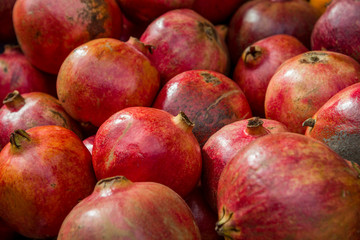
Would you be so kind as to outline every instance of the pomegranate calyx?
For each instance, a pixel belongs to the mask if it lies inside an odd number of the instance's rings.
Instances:
[[[313,128],[315,126],[316,120],[312,118],[309,118],[305,120],[302,124],[303,127],[309,127]]]
[[[237,227],[233,226],[228,226],[227,224],[231,219],[233,216],[233,212],[226,214],[227,211],[226,210],[224,206],[222,209],[222,216],[218,222],[216,222],[215,230],[218,234],[219,235],[224,237],[227,239],[233,239],[232,237],[232,233],[236,232],[239,233],[240,231]]]
[[[4,98],[3,103],[5,105],[10,109],[13,110],[17,110],[21,108],[25,103],[25,100],[17,90],[14,90],[14,91],[10,93]]]
[[[105,188],[107,188],[113,186],[115,184],[124,184],[131,183],[131,181],[124,176],[112,176],[114,177],[110,177],[102,179],[97,182],[96,187]]]
[[[248,118],[248,123],[245,130],[247,134],[252,135],[265,135],[270,133],[270,131],[263,127],[263,121],[258,117],[253,117],[249,119]]]
[[[190,120],[184,112],[180,111],[178,115],[173,118],[174,123],[185,131],[192,131],[193,128],[195,124]]]
[[[260,46],[252,45],[248,47],[244,50],[242,57],[243,60],[246,65],[254,65],[256,64],[258,59],[263,55],[263,51],[264,51]]]
[[[128,41],[126,42],[140,52],[145,55],[152,54],[154,49],[155,49],[155,46],[147,44],[145,44],[139,40],[140,39],[134,37],[130,37]]]
[[[21,145],[24,140],[30,141],[30,136],[25,130],[21,129],[16,129],[10,136],[10,140],[11,146],[16,148],[17,149],[21,148]]]

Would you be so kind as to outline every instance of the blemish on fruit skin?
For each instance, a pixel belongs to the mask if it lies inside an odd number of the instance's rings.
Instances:
[[[215,28],[208,23],[206,22],[200,22],[199,20],[198,24],[198,28],[199,26],[200,31],[205,33],[207,38],[212,41],[213,40],[217,41],[218,43],[218,36]]]
[[[85,8],[81,9],[78,13],[79,18],[82,23],[87,25],[87,30],[89,34],[91,39],[92,39],[96,38],[99,34],[104,33],[105,33],[104,23],[109,17],[107,9],[105,9],[106,3],[102,0],[81,0],[82,3],[86,5]]]
[[[216,77],[207,72],[203,72],[199,74],[203,77],[203,80],[207,83],[213,83],[213,86],[216,86],[222,83],[219,79],[219,78]]]

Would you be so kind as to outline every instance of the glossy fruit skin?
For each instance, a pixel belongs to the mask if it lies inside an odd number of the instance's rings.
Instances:
[[[191,193],[186,196],[185,200],[190,209],[201,234],[201,240],[220,240],[222,239],[216,232],[214,227],[217,220],[217,216],[216,212],[211,209],[204,197],[202,190],[200,186],[197,186]]]
[[[90,194],[96,182],[93,170],[91,164],[91,156],[77,135],[71,131],[62,127],[56,126],[40,126],[26,130],[29,136],[29,140],[16,134],[16,144],[9,144],[4,147],[0,154],[0,191],[2,194],[0,200],[0,214],[1,218],[22,235],[31,238],[42,238],[55,237],[59,230],[62,222],[71,209],[81,200]]]
[[[325,50],[339,52],[352,57],[360,63],[360,41],[358,36],[360,35],[360,29],[358,25],[360,21],[360,17],[359,13],[360,9],[360,2],[356,0],[333,0],[326,10],[321,16],[315,25],[311,37],[312,50]]]
[[[266,90],[269,82],[279,66],[288,59],[295,56],[308,51],[308,50],[301,42],[291,35],[278,34],[260,40],[247,47],[244,51],[241,58],[239,58],[234,71],[233,79],[240,87],[248,100],[254,116],[265,117],[264,103]]]
[[[250,143],[258,138],[271,133],[284,132],[288,131],[284,124],[274,120],[255,118],[252,118],[236,121],[221,128],[211,136],[202,148],[202,153],[203,165],[201,182],[203,191],[209,204],[214,211],[217,212],[217,193],[220,176],[225,166],[237,153]],[[258,125],[255,124],[256,121]]]
[[[174,0],[170,1],[164,0],[117,0],[120,7],[124,14],[128,18],[134,22],[139,23],[148,24],[155,19],[161,15],[167,12],[175,9],[186,8],[191,8],[193,4],[194,0]]]
[[[308,48],[310,49],[310,38],[314,25],[319,17],[318,13],[307,1],[301,0],[257,0],[253,1],[249,1],[240,6],[240,7],[233,16],[229,24],[229,33],[227,42],[232,62],[235,65],[246,47],[255,42],[272,35],[281,34],[286,34],[294,36]]]
[[[183,111],[195,124],[193,133],[202,147],[210,136],[222,127],[235,121],[251,117],[252,115],[249,104],[244,94],[237,84],[223,74],[214,71],[204,70],[191,70],[179,74],[166,83],[157,96],[152,107],[164,110],[175,116],[179,111]]]
[[[202,164],[201,163],[201,153],[199,144],[191,131],[193,127],[189,126],[183,126],[181,122],[177,122],[176,117],[165,111],[153,108],[145,107],[130,107],[122,110],[116,113],[100,126],[96,134],[92,153],[94,170],[98,180],[109,177],[118,175],[122,175],[132,181],[151,181],[160,183],[169,187],[183,197],[187,195],[197,184],[200,178]]]
[[[51,82],[54,79],[51,79],[45,74],[34,67],[30,63],[26,58],[19,47],[14,45],[6,45],[4,52],[0,56],[0,102],[1,100],[0,106],[2,106],[2,101],[6,96],[9,93],[17,89],[20,93],[37,92],[43,92],[47,93],[52,94],[56,92],[55,87],[55,81]]]
[[[312,118],[316,121],[313,127],[307,127],[306,130],[305,135],[316,139],[323,142],[340,155],[346,159],[360,164],[360,151],[359,147],[360,141],[360,83],[356,83],[340,91],[331,98],[316,112]]]
[[[62,65],[57,78],[57,93],[60,101],[65,110],[76,120],[83,123],[90,123],[95,126],[98,127],[113,114],[122,109],[134,106],[150,106],[159,89],[160,83],[159,73],[155,67],[150,63],[149,59],[128,42],[123,42],[119,40],[107,38],[103,38],[90,41],[76,48],[66,59]]]
[[[162,84],[163,85],[173,77],[182,72],[195,69],[208,70],[213,70],[225,74],[229,73],[230,61],[226,44],[217,32],[213,24],[192,10],[188,9],[178,9],[167,12],[156,19],[150,24],[142,35],[140,40],[146,44],[154,46],[153,53],[147,55],[152,62],[160,72]]]
[[[219,181],[218,210],[219,220],[216,227],[219,233],[237,239],[251,239],[255,240],[272,239],[359,239],[360,214],[358,210],[360,201],[360,184],[357,172],[352,170],[342,158],[321,142],[297,133],[276,133],[259,138],[251,143],[226,165]]]
[[[3,0],[1,1],[0,10],[0,27],[1,25],[0,32],[0,43],[15,43],[16,41],[16,37],[13,25],[12,15],[12,11],[15,4],[16,0]]]
[[[95,138],[95,135],[91,135],[93,136],[90,136],[83,140],[83,142],[87,149],[89,150],[90,154],[92,154],[93,146]]]
[[[107,37],[114,38],[119,38],[121,31],[121,12],[115,0],[92,0],[88,1],[78,0],[61,0],[57,1],[47,0],[18,0],[14,7],[13,14],[14,26],[18,41],[24,53],[31,63],[38,68],[48,73],[57,74],[62,63],[70,52],[75,48],[84,43],[96,38],[103,38]]]
[[[344,88],[360,81],[360,64],[350,57],[340,53],[325,51],[309,51],[309,52],[296,56],[284,62],[270,80],[266,93],[265,100],[265,114],[267,118],[276,120],[285,124],[290,131],[305,134],[305,128],[301,125],[307,118],[312,117],[319,108],[331,97]]]
[[[108,179],[100,180],[95,187],[93,193],[78,204],[69,214],[64,221],[59,232],[58,240],[69,240],[76,239],[80,240],[95,239],[102,239],[106,240],[117,239],[127,239],[131,240],[142,239],[154,240],[161,239],[181,239],[200,240],[200,233],[189,208],[181,197],[169,188],[161,184],[152,182],[132,182],[121,175]]]

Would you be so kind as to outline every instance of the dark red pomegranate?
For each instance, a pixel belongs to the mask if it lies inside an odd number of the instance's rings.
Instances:
[[[16,41],[16,37],[13,25],[12,15],[12,11],[15,4],[16,0],[2,0],[0,6],[0,44],[3,43],[15,43]]]
[[[360,29],[359,25],[360,21],[360,1],[356,0],[333,0],[316,23],[313,30],[311,38],[312,48],[314,50],[323,50],[334,51],[342,53],[352,57],[360,62]]]
[[[205,18],[212,22],[213,24],[226,23],[229,21],[232,16],[240,6],[241,4],[245,2],[245,0],[228,0],[224,1],[214,0],[195,0],[192,9],[197,12]]]
[[[193,4],[194,0],[170,0],[172,1],[164,0],[117,0],[118,4],[125,15],[130,19],[135,22],[144,24],[148,24],[156,18],[165,13],[171,10],[182,8],[191,8]]]
[[[167,239],[179,239],[200,240],[200,233],[189,208],[181,197],[169,188],[161,184],[152,182],[132,182],[121,175],[101,180],[96,185],[92,194],[76,205],[66,218],[63,223],[59,232],[58,240],[71,240],[75,239],[79,240],[98,239],[146,239],[150,240]]]
[[[217,212],[217,194],[218,184],[221,173],[228,162],[241,150],[251,142],[258,138],[271,133],[283,132],[288,131],[286,127],[282,123],[268,119],[262,119],[255,117],[234,122],[225,126],[212,135],[205,144],[202,149],[203,168],[202,171],[201,185],[207,201],[213,210]]]
[[[162,79],[162,84],[164,84],[173,77],[182,72],[195,69],[207,70],[211,70],[226,74],[229,72],[230,63],[228,53],[227,46],[217,32],[213,24],[192,10],[188,9],[178,9],[167,12],[156,19],[150,24],[142,35],[140,40],[146,44],[154,46],[153,52],[147,55],[159,71]]]
[[[279,66],[287,59],[308,51],[308,49],[298,40],[293,36],[282,34],[278,34],[260,40],[252,44],[245,49],[234,70],[233,80],[240,86],[248,100],[254,116],[265,117],[264,106],[265,94],[270,80]]]
[[[310,5],[307,1],[301,0],[256,0],[252,1],[249,1],[240,6],[240,7],[233,16],[229,25],[228,45],[233,66],[235,65],[240,57],[245,48],[257,41],[270,36],[278,34],[286,34],[294,36],[308,48],[310,49],[310,41],[311,35],[314,25],[319,17],[317,10]]]
[[[7,94],[17,89],[20,93],[37,92],[43,92],[48,93],[53,95],[55,91],[55,84],[56,78],[54,79],[47,75],[41,72],[37,69],[33,67],[23,54],[18,46],[12,45],[6,45],[4,53],[0,54],[0,100],[1,102],[5,98]],[[0,107],[3,104],[0,102]]]
[[[127,107],[138,106],[150,106],[152,103],[160,87],[160,80],[158,71],[150,62],[148,58],[139,51],[141,46],[144,50],[148,50],[141,42],[132,38],[126,43],[119,40],[107,38],[103,38],[90,41],[76,48],[66,59],[62,65],[57,78],[57,93],[60,101],[65,110],[76,120],[83,123],[89,123],[98,127],[113,114],[122,109]]]
[[[93,136],[90,136],[83,140],[83,142],[84,144],[91,154],[92,154],[93,146],[95,138],[95,135],[91,135]]]
[[[33,127],[48,125],[55,125],[64,127],[73,131],[82,139],[82,134],[79,126],[65,111],[57,99],[45,93],[38,92],[34,92],[22,94],[15,90],[14,92],[8,94],[3,102],[4,104],[0,109],[0,150],[8,143],[11,133],[18,129],[22,129],[26,130]]]
[[[201,240],[221,240],[222,238],[216,233],[215,229],[215,225],[217,220],[217,216],[216,211],[214,212],[210,207],[206,201],[203,194],[200,186],[194,189],[185,199],[186,202],[190,208],[193,215],[196,223],[199,228],[201,236]]]
[[[55,1],[51,0],[17,0],[13,12],[13,17],[15,30],[18,41],[24,53],[31,63],[40,69],[48,73],[57,74],[62,63],[70,52],[75,48],[84,43],[96,38],[106,38],[104,37],[116,38],[120,37],[122,23],[121,22],[121,12],[115,0],[59,0]]]
[[[77,135],[66,128],[51,125],[35,127],[27,130],[15,130],[10,138],[10,143],[6,145],[0,153],[0,190],[1,194],[0,201],[0,217],[20,234],[29,238],[43,239],[56,236],[65,217],[76,204],[91,193],[96,181],[91,163],[91,155]]]
[[[319,108],[331,97],[344,88],[360,81],[360,64],[350,57],[346,55],[339,53],[327,51],[311,51],[286,60],[279,68],[269,82],[265,98],[265,110],[266,118],[277,120],[285,124],[290,131],[300,133],[305,133],[305,128],[301,125],[306,119],[312,117]]]
[[[154,102],[153,107],[161,109],[175,115],[182,110],[195,124],[193,132],[201,147],[205,143],[210,136],[222,127],[235,121],[251,117],[252,116],[248,101],[239,86],[229,78],[222,74],[217,72],[206,70],[191,70],[179,74],[166,83],[159,93]]]
[[[218,212],[219,220],[216,225],[216,231],[227,239],[250,239],[254,240],[275,239],[291,239],[295,240],[312,239],[322,240],[335,239],[360,239],[360,183],[358,177],[358,173],[348,166],[345,160],[321,142],[300,134],[292,133],[276,133],[264,136],[254,141],[247,146],[226,165],[220,178],[218,192]]]
[[[96,134],[94,142],[92,157],[94,169],[98,180],[109,177],[118,175],[122,175],[133,181],[151,181],[160,183],[169,187],[183,197],[187,195],[198,183],[201,173],[201,154],[199,145],[192,132],[193,124],[184,113],[179,113],[176,117],[165,111],[153,108],[143,107],[130,107],[122,110],[114,114],[105,122],[100,127]]]
[[[305,121],[303,125],[307,126],[305,134],[306,135],[321,141],[328,145],[332,149],[344,158],[348,160],[353,161],[360,164],[360,87],[360,83],[356,83],[340,91],[331,98],[310,118]]]

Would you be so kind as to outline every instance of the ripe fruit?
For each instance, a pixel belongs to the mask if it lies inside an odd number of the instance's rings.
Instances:
[[[189,208],[181,197],[169,188],[161,184],[152,182],[132,182],[121,175],[114,177],[101,180],[97,183],[92,194],[76,205],[66,218],[63,223],[59,232],[58,240],[71,240],[76,239],[80,240],[97,239],[146,239],[150,240],[167,239],[179,239],[200,240],[200,233]]]
[[[218,233],[230,239],[250,239],[254,240],[273,239],[315,239],[319,240],[332,239],[359,239],[360,215],[360,184],[357,173],[348,166],[346,161],[324,144],[311,138],[295,133],[277,133],[264,136],[252,142],[227,164],[220,178],[218,192],[218,212],[219,220],[216,226]]]
[[[16,0],[3,0],[1,1],[0,10],[0,44],[3,43],[15,43],[16,41],[16,37],[13,25],[12,15],[12,11]]]
[[[83,142],[87,149],[89,150],[90,154],[92,154],[94,139],[95,141],[95,135],[91,135],[93,136],[90,136],[83,140]]]

